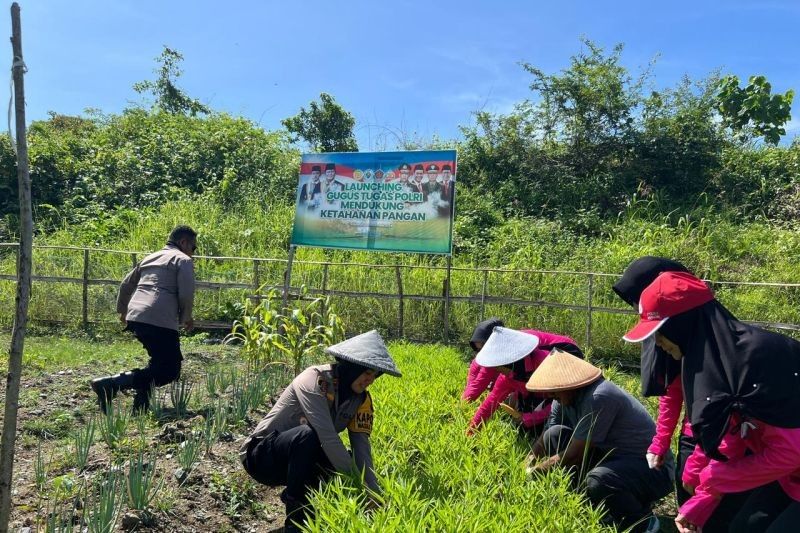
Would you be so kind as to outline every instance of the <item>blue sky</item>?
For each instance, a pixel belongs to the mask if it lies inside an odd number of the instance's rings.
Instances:
[[[778,92],[800,88],[800,57],[797,37],[800,26],[800,0],[755,1],[580,1],[540,2],[516,0],[473,1],[245,1],[21,0],[25,59],[29,69],[26,82],[28,120],[47,118],[48,110],[75,115],[90,107],[115,113],[141,98],[130,88],[134,82],[153,78],[154,59],[166,44],[185,55],[181,84],[186,92],[215,108],[250,118],[268,130],[280,127],[280,120],[295,113],[323,91],[330,93],[356,117],[360,149],[392,148],[395,135],[453,138],[459,135],[458,126],[472,123],[472,112],[478,109],[502,112],[529,95],[530,76],[517,65],[525,60],[550,73],[562,69],[579,49],[581,35],[608,47],[620,42],[625,43],[624,63],[636,72],[658,55],[653,72],[657,87],[673,86],[683,75],[701,79],[717,68],[741,77],[764,73]],[[800,99],[798,95],[789,138],[800,132]],[[5,16],[10,36],[10,15]]]

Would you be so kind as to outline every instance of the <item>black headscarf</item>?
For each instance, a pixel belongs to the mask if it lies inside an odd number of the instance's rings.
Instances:
[[[625,270],[621,278],[612,288],[625,302],[637,309],[642,292],[649,285],[663,272],[684,272],[691,273],[685,266],[678,262],[664,258],[652,256],[645,256],[633,261]],[[673,357],[655,344],[655,336],[651,336],[642,343],[641,350],[641,383],[643,396],[660,396],[666,394],[666,387],[681,373],[681,362]]]
[[[337,358],[336,373],[338,380],[338,403],[343,403],[355,394],[351,387],[352,383],[364,372],[370,369],[354,363]]]
[[[800,428],[800,342],[783,335],[746,324],[738,320],[716,299],[701,306],[669,319],[660,330],[664,336],[679,346],[683,354],[682,379],[685,399],[694,435],[707,455],[712,458],[722,460],[726,459],[717,448],[730,425],[731,415],[737,413],[744,419],[753,418],[777,427],[788,428]]]
[[[495,327],[503,327],[504,323],[500,318],[493,317],[479,323],[476,327],[470,340],[470,345],[474,351],[479,351],[475,345],[476,342],[480,342],[485,343],[493,331]]]

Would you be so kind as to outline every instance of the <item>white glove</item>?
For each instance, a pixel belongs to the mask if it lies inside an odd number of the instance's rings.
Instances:
[[[663,463],[663,456],[654,454],[647,452],[646,457],[648,465],[650,469],[659,469]]]

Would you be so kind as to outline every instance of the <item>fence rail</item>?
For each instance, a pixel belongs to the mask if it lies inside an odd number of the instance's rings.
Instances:
[[[594,318],[598,315],[635,315],[632,309],[598,304],[598,282],[610,283],[618,274],[594,272],[461,267],[430,265],[346,263],[275,258],[195,256],[196,262],[202,264],[249,263],[248,278],[220,281],[198,276],[197,290],[211,293],[233,289],[243,291],[252,299],[266,298],[266,291],[275,291],[284,302],[305,295],[341,298],[388,300],[398,301],[394,333],[399,337],[406,337],[408,302],[427,302],[441,305],[441,338],[420,340],[451,342],[450,325],[453,304],[467,304],[477,307],[479,319],[484,320],[488,307],[501,305],[528,308],[549,308],[584,314],[585,347],[593,347]],[[81,289],[80,323],[84,328],[109,321],[93,320],[90,311],[90,287],[116,287],[121,280],[110,276],[92,277],[93,255],[106,254],[128,257],[124,269],[134,265],[146,253],[95,248],[60,246],[34,246],[34,251],[65,252],[76,255],[80,264],[69,261],[68,268],[74,275],[33,275],[35,284],[78,284]],[[523,277],[532,275],[578,278],[585,284],[585,295],[572,302],[556,301],[546,298],[522,297],[506,294],[491,294],[489,282],[492,275]],[[332,268],[359,269],[372,272],[386,272],[393,285],[393,290],[350,290],[330,287]],[[411,292],[403,274],[417,270],[440,271],[445,275],[440,288],[432,292]],[[709,285],[731,291],[748,288],[800,290],[800,283],[750,282],[707,280]],[[292,285],[292,271],[305,267],[321,269],[321,286]],[[800,324],[790,321],[771,321],[753,317],[747,322],[764,327],[800,333]],[[463,274],[475,277],[474,289],[457,294],[453,289],[451,276]],[[228,320],[196,320],[196,326],[205,329],[228,329],[232,326]],[[8,261],[18,247],[18,243],[0,243],[0,263]],[[16,281],[16,274],[0,272],[0,281]],[[49,318],[31,317],[40,322],[59,323]],[[279,268],[269,281],[268,268]]]

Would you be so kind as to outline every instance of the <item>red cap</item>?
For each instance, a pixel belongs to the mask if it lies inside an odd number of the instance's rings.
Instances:
[[[639,303],[640,321],[622,338],[629,342],[641,342],[656,332],[670,318],[700,306],[714,299],[714,294],[703,281],[688,273],[682,272],[663,272],[642,292]]]

